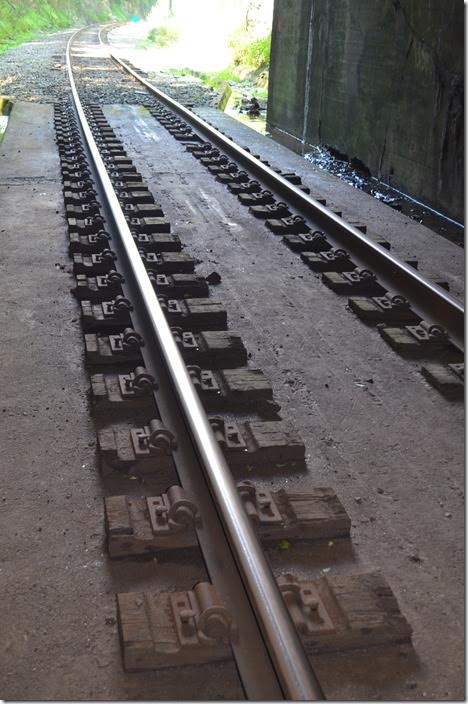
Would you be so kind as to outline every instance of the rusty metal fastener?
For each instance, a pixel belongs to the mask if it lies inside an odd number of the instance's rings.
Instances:
[[[104,248],[100,254],[100,259],[102,262],[109,261],[107,262],[112,262],[116,259],[116,255],[113,251],[108,248]]]
[[[416,326],[408,326],[407,329],[415,338],[421,341],[439,340],[442,341],[449,338],[447,332],[441,325],[427,323],[427,322],[423,320]]]
[[[399,294],[387,294],[387,298],[390,302],[392,307],[398,308],[400,309],[405,308],[409,308],[409,303],[407,299],[403,295]]]
[[[361,269],[357,268],[353,271],[344,273],[343,276],[351,281],[376,281],[376,275],[371,271],[367,269]]]
[[[201,387],[201,376],[202,372],[201,368],[197,365],[187,365],[187,370],[191,378],[193,384],[197,387]]]
[[[122,391],[125,395],[129,392],[136,395],[148,394],[159,387],[158,386],[153,376],[142,366],[137,366],[133,372],[128,374],[119,375],[119,381]]]
[[[144,341],[141,335],[132,328],[128,327],[130,328],[125,328],[122,334],[122,342],[124,346],[131,347],[144,347]]]
[[[171,598],[172,605],[181,644],[193,644],[194,637],[202,645],[213,645],[217,642],[227,641],[235,636],[236,629],[232,617],[226,608],[221,602],[216,590],[212,584],[207,582],[198,582],[191,592],[187,592],[187,599]]]
[[[278,583],[280,590],[287,605],[292,619],[299,632],[305,635],[312,633],[321,627],[324,623],[324,619],[320,612],[320,602],[317,594],[313,593],[311,589],[303,589],[291,574],[286,574],[278,579]]]
[[[153,447],[160,449],[166,449],[168,450],[177,448],[177,440],[173,433],[163,425],[162,421],[157,419],[153,419],[149,422],[148,429],[149,427],[148,444]]]
[[[227,423],[223,417],[218,416],[214,416],[209,419],[216,439],[222,448],[226,449],[237,448],[242,448],[247,451],[246,445],[241,435],[238,426],[234,423]]]
[[[117,295],[113,302],[113,310],[120,312],[129,312],[133,310],[133,306],[131,302],[126,298],[122,295]]]
[[[175,485],[169,488],[166,493],[159,496],[148,499],[148,507],[153,533],[159,533],[163,532],[170,533],[182,532],[196,525],[201,525],[201,517],[197,506],[186,494],[184,489],[181,486]]]
[[[125,280],[123,276],[118,272],[114,270],[112,270],[108,272],[107,277],[107,281],[111,284],[119,284],[124,283]]]
[[[255,485],[249,480],[245,480],[237,483],[237,487],[240,495],[243,501],[246,512],[250,519],[256,523],[282,524],[282,517],[271,492],[263,489],[257,489]]]

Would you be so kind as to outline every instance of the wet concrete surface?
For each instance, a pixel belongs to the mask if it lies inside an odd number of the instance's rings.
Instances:
[[[329,291],[314,274],[231,195],[143,109],[108,106],[105,112],[140,172],[144,175],[190,254],[203,260],[196,273],[208,274],[215,269],[223,279],[212,293],[226,305],[231,329],[240,333],[255,365],[269,376],[283,417],[290,420],[306,441],[309,469],[307,476],[271,478],[270,486],[333,486],[351,516],[354,553],[335,544],[326,551],[292,545],[290,551],[268,550],[276,572],[282,572],[298,564],[302,573],[314,576],[325,569],[340,572],[379,568],[384,572],[414,630],[415,655],[404,651],[391,661],[381,652],[369,669],[370,653],[318,658],[317,667],[328,698],[381,699],[463,699],[464,576],[463,557],[464,486],[463,463],[463,406],[444,399],[422,379],[418,363],[405,361],[387,347],[376,330],[362,325],[346,308],[346,300]],[[453,292],[461,294],[463,270],[459,248],[371,198],[312,168],[296,156],[271,142],[253,133],[249,144],[274,162],[294,169],[302,161],[304,182],[353,211],[391,241],[396,255],[415,254],[428,266],[437,262],[439,271],[449,276]],[[231,126],[229,132],[237,139],[243,126]],[[217,120],[226,127],[226,115]]]
[[[121,562],[108,560],[105,544],[103,498],[113,487],[102,482],[96,462],[94,428],[90,413],[78,304],[69,291],[75,281],[70,272],[58,156],[54,141],[52,106],[16,103],[0,151],[0,243],[1,247],[0,280],[2,343],[0,350],[0,433],[2,486],[0,491],[2,548],[0,559],[0,622],[0,697],[7,700],[198,700],[242,697],[234,666],[228,662],[202,668],[170,669],[156,673],[128,674],[123,669],[116,621],[115,596],[116,592],[150,589],[190,588],[206,575],[197,555],[186,555],[177,561]],[[148,489],[137,481],[128,480],[119,488],[130,494],[145,494]]]

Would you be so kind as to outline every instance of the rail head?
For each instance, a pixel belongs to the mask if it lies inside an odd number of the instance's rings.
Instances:
[[[134,278],[145,306],[152,333],[157,340],[183,415],[202,465],[218,513],[226,533],[247,593],[277,675],[281,690],[286,699],[308,701],[323,699],[323,694],[316,678],[252,525],[245,511],[230,470],[221,451],[187,370],[134,241],[85,116],[73,77],[71,54],[71,46],[78,32],[70,37],[67,48],[67,69],[74,107],[103,192],[112,211],[117,233],[132,269]]]

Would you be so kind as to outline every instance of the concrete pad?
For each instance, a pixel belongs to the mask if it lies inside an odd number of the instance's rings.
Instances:
[[[0,563],[0,624],[0,693],[4,699],[31,700],[98,700],[211,699],[242,696],[233,664],[227,662],[206,670],[203,678],[197,668],[129,675],[123,671],[116,620],[115,592],[146,589],[190,588],[205,575],[199,560],[185,556],[179,564],[133,563],[111,563],[107,556],[104,538],[103,494],[111,489],[102,485],[96,464],[95,435],[88,402],[89,381],[83,365],[83,347],[78,304],[69,292],[74,280],[70,272],[58,157],[54,141],[52,106],[17,103],[0,148],[0,284],[2,344],[0,348],[0,448],[1,492],[0,530],[3,548]],[[136,481],[131,489],[144,494],[148,489]]]
[[[391,243],[393,253],[403,260],[415,256],[419,261],[419,269],[423,271],[441,273],[447,277],[452,295],[462,300],[464,295],[464,260],[461,248],[408,217],[380,202],[366,193],[347,184],[331,174],[319,169],[297,154],[271,139],[260,134],[247,126],[216,109],[203,107],[193,110],[200,116],[228,134],[241,146],[249,146],[253,152],[268,160],[274,165],[293,170],[301,176],[304,184],[323,195],[334,204],[342,206],[345,211],[366,224],[369,229],[377,232]]]
[[[27,179],[37,179],[42,182],[48,180],[57,181],[60,177],[58,170],[58,157],[53,139],[51,117],[51,106],[43,104],[35,105],[33,110],[31,104],[18,102],[14,104],[3,140],[0,144],[0,159],[2,159],[2,181],[18,178]],[[7,163],[9,168],[4,168]]]
[[[413,629],[417,661],[402,653],[397,664],[377,660],[372,678],[369,673],[369,654],[359,662],[348,656],[320,659],[321,682],[330,698],[376,699],[452,698],[463,697],[463,596],[464,592],[463,543],[463,406],[446,400],[424,381],[417,363],[405,361],[384,344],[377,330],[366,327],[346,307],[346,298],[331,293],[310,270],[258,221],[142,108],[110,106],[104,112],[170,220],[174,231],[187,246],[186,252],[203,260],[196,273],[208,274],[215,269],[223,278],[212,294],[226,305],[231,330],[240,333],[255,366],[261,368],[272,381],[275,398],[282,406],[281,415],[295,426],[306,442],[310,472],[305,476],[283,478],[277,475],[266,481],[269,487],[333,486],[351,516],[353,544],[358,556],[335,545],[324,554],[314,548],[295,546],[284,552],[273,547],[268,553],[277,572],[290,569],[314,576],[324,569],[355,572],[365,568],[381,568]],[[399,215],[364,195],[392,220]],[[460,256],[460,249],[431,233],[432,241],[437,240]],[[399,228],[382,218],[386,236]]]

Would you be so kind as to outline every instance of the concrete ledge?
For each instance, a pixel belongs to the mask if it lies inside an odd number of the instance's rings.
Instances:
[[[267,122],[267,130],[270,134],[273,139],[284,146],[301,155],[305,153],[304,145],[303,141],[299,139],[299,138],[276,126],[274,126]]]

